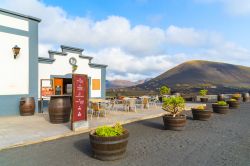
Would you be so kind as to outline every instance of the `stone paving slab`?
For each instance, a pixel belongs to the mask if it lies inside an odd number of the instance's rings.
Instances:
[[[75,135],[87,132],[99,126],[106,125],[112,125],[118,122],[124,124],[133,122],[152,118],[159,117],[166,113],[160,107],[156,108],[149,108],[151,109],[140,110],[140,109],[135,112],[113,111],[109,112],[106,117],[92,117],[92,120],[89,115],[89,127],[85,129],[78,131],[74,132],[70,130],[70,123],[58,124],[50,124],[49,119],[48,113],[38,114],[33,115],[35,116],[22,116],[4,117],[0,117],[0,150],[21,146],[52,140],[63,137]],[[190,108],[198,105],[202,105],[199,103],[186,103],[186,110],[190,110]]]

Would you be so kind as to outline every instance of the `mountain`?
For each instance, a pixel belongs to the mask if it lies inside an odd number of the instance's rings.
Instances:
[[[134,82],[126,80],[108,80],[106,81],[106,85],[107,89],[116,88],[121,88],[134,86],[144,83],[149,80],[151,79],[146,79],[144,80],[139,80]]]
[[[166,85],[172,88],[177,89],[183,89],[208,87],[213,88],[224,87],[222,88],[228,87],[232,87],[243,88],[241,87],[250,88],[250,67],[243,66],[224,63],[215,62],[198,60],[190,61],[181,64],[175,67],[152,79],[142,84],[136,86],[137,88],[145,90],[157,90],[160,86]]]

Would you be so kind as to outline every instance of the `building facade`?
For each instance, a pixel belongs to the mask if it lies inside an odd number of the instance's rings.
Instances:
[[[49,51],[49,58],[39,57],[39,87],[38,92],[41,97],[41,80],[51,79],[53,82],[53,88],[55,92],[57,87],[59,87],[61,92],[58,94],[63,94],[67,93],[67,85],[72,85],[72,73],[79,74],[84,74],[88,76],[89,80],[89,98],[105,98],[106,88],[105,82],[106,80],[106,69],[107,65],[92,63],[93,57],[86,56],[82,54],[84,50],[83,49],[66,46],[61,45],[61,52],[55,51]]]
[[[0,86],[0,116],[5,115],[19,115],[19,102],[21,97],[28,96],[34,96],[37,101],[38,93],[37,91],[38,87],[38,34],[38,25],[41,20],[33,17],[9,11],[4,9],[0,9],[0,66],[1,68],[0,73],[1,77]],[[16,58],[14,57],[13,48],[16,44],[20,49],[20,51]]]

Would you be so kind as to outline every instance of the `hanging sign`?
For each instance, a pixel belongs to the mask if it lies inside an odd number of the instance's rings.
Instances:
[[[72,120],[71,126],[72,130],[76,131],[77,130],[88,127],[87,116],[88,95],[88,79],[87,75],[79,74],[73,74],[72,77],[72,84],[73,88],[72,99],[72,106],[73,104],[72,111],[72,115],[71,122]]]

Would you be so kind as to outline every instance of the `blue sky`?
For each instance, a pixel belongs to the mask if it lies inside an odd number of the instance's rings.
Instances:
[[[42,0],[47,4],[59,6],[66,10],[70,15],[75,16],[90,17],[95,20],[99,20],[104,19],[111,15],[121,16],[129,19],[132,25],[136,25],[141,24],[156,27],[166,28],[170,25],[174,25],[182,27],[193,27],[198,29],[202,29],[219,32],[229,40],[232,40],[244,46],[248,46],[250,35],[249,31],[250,25],[250,15],[234,15],[227,11],[221,3],[206,3],[193,0],[73,0],[69,1],[53,0]]]
[[[49,49],[59,49],[61,44],[84,48],[86,55],[93,56],[96,63],[103,63],[109,65],[107,73],[107,79],[122,79],[137,80],[154,77],[177,65],[186,61],[198,59],[224,62],[249,66],[250,56],[250,35],[249,31],[250,27],[250,0],[72,0],[68,1],[56,0],[26,0],[24,4],[22,0],[0,0],[0,7],[43,19],[39,27],[39,56],[46,56]]]

